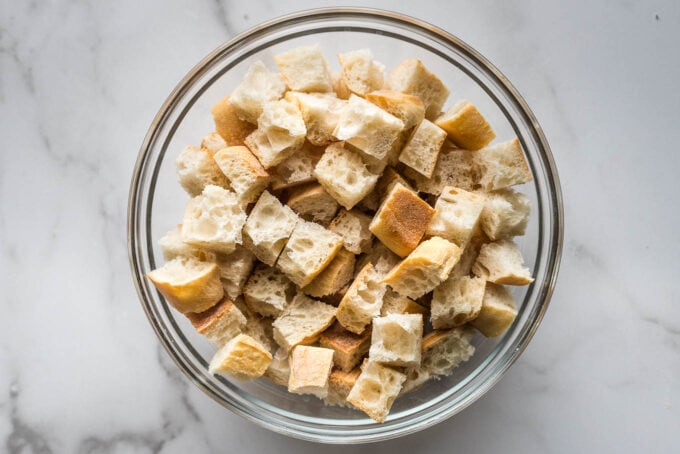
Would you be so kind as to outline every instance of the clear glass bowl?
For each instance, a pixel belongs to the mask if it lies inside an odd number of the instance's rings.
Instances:
[[[180,369],[207,395],[234,412],[271,430],[302,439],[332,443],[355,443],[388,439],[421,430],[445,419],[467,407],[492,387],[525,348],[543,317],[555,284],[562,247],[563,213],[558,177],[548,144],[536,119],[518,92],[490,62],[458,38],[427,23],[395,13],[358,8],[334,8],[301,12],[262,24],[236,37],[215,50],[190,71],[170,95],[153,121],[139,153],[129,194],[128,233],[129,255],[135,284],[143,307],[160,341]],[[284,50],[314,43],[320,43],[332,66],[335,53],[370,47],[377,59],[390,68],[406,58],[419,58],[451,88],[449,104],[460,97],[473,101],[489,120],[501,140],[519,136],[535,180],[520,189],[531,198],[533,209],[527,233],[517,241],[536,280],[532,286],[512,289],[520,310],[515,322],[505,335],[496,339],[474,337],[475,355],[448,377],[428,383],[418,390],[397,399],[385,423],[377,424],[358,411],[336,407],[326,407],[315,397],[293,395],[264,379],[244,384],[208,374],[207,365],[215,348],[198,335],[183,316],[170,308],[144,275],[164,261],[157,244],[160,237],[180,221],[187,198],[176,180],[174,160],[183,146],[200,142],[201,136],[213,129],[210,107],[233,89],[253,61],[261,59],[273,67],[272,56]]]

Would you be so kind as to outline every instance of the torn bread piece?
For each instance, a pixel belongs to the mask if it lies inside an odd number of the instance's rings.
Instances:
[[[239,199],[246,205],[256,200],[262,192],[268,185],[270,180],[269,176],[255,156],[244,146],[226,147],[214,154],[215,161],[223,173],[229,180],[231,188],[239,195]]]
[[[379,315],[382,306],[384,294],[386,290],[386,286],[381,281],[382,276],[375,269],[371,263],[367,263],[362,269],[351,284],[347,292],[340,302],[336,316],[341,325],[348,330],[357,334],[361,334],[371,322],[373,318]]]
[[[305,220],[315,222],[324,226],[328,225],[334,217],[339,207],[337,201],[319,184],[313,183],[305,186],[299,186],[290,190],[287,205],[301,217]]]
[[[472,271],[475,275],[495,284],[520,285],[526,285],[532,283],[534,280],[529,269],[523,266],[523,259],[520,251],[516,244],[510,240],[502,240],[491,243],[485,244],[481,247],[480,252],[474,265]]]
[[[341,72],[336,72],[331,74],[332,79],[333,83],[333,90],[339,99],[348,100],[352,93],[347,86],[342,76]]]
[[[433,236],[439,236],[455,243],[459,246],[464,248],[478,225],[485,202],[485,195],[474,193],[450,186],[446,186],[442,191],[435,205],[435,212],[427,229],[427,234]]]
[[[312,146],[309,142],[305,142],[300,150],[296,152],[276,166],[269,169],[272,190],[276,191],[315,181],[314,170],[323,153],[325,148]]]
[[[409,130],[417,126],[423,121],[425,114],[425,108],[423,102],[419,97],[398,92],[391,90],[379,90],[366,94],[365,99],[398,118],[404,123],[404,129]]]
[[[319,345],[323,347],[331,349],[335,351],[334,360],[334,364],[342,371],[348,372],[354,369],[361,361],[364,356],[368,353],[371,341],[371,329],[365,330],[360,334],[356,334],[344,328],[337,320],[331,327],[322,333],[319,339]]]
[[[282,348],[278,348],[273,355],[272,361],[265,372],[264,376],[270,379],[273,383],[287,387],[290,374],[289,353]]]
[[[440,150],[446,138],[446,132],[428,120],[425,119],[417,126],[401,151],[398,160],[426,177],[430,178],[434,171]]]
[[[400,263],[401,258],[384,245],[383,243],[376,239],[373,244],[369,253],[361,257],[357,262],[356,270],[357,274],[367,263],[371,263],[374,267],[377,273],[382,276],[386,275],[393,267]]]
[[[416,59],[407,59],[402,62],[389,74],[386,86],[392,90],[419,97],[425,105],[425,117],[431,121],[439,115],[445,102],[449,94],[449,90],[437,76],[428,70],[420,60]]]
[[[277,346],[273,336],[273,319],[269,317],[264,317],[251,310],[249,306],[245,302],[243,298],[234,299],[234,303],[244,315],[247,321],[243,329],[243,333],[248,335],[262,344],[270,353],[274,352]]]
[[[223,298],[220,302],[208,310],[198,313],[187,313],[185,314],[199,334],[203,335],[210,341],[218,347],[225,345],[228,341],[240,334],[247,321],[245,316],[234,304],[229,298]]]
[[[339,120],[341,112],[345,107],[347,102],[330,93],[312,93],[288,92],[285,97],[288,100],[296,103],[302,115],[307,131],[306,139],[313,145],[318,146],[326,146],[335,140],[333,133]]]
[[[381,310],[381,316],[385,316],[389,314],[420,314],[424,316],[428,313],[427,308],[419,304],[411,299],[396,292],[388,288],[383,298],[383,304]]]
[[[178,156],[176,160],[177,177],[179,182],[182,187],[190,196],[194,197],[201,194],[205,187],[209,185],[215,185],[227,189],[231,188],[229,182],[226,176],[224,175],[215,161],[212,152],[204,148],[192,146],[186,146]]]
[[[252,310],[263,316],[267,316],[276,317],[283,313],[294,297],[295,288],[291,281],[282,273],[277,268],[266,266],[258,266],[255,271],[251,274],[243,290],[243,294],[247,305]]]
[[[449,328],[462,325],[476,318],[480,311],[485,291],[486,282],[483,278],[464,276],[462,277],[451,277],[435,288],[430,308],[432,326],[436,329],[440,329]]]
[[[259,137],[257,145],[250,149],[259,159],[263,167],[267,169],[280,163],[302,147],[307,132],[305,124],[297,104],[284,99],[268,102],[263,105],[262,112],[257,121],[258,127],[255,134]],[[246,146],[251,143],[247,137]],[[261,136],[266,137],[266,142]],[[259,142],[263,143],[262,147]]]
[[[328,390],[329,377],[333,366],[333,360],[334,350],[326,348],[300,345],[293,348],[289,361],[290,372],[288,386],[288,391],[297,394],[310,394],[322,399],[326,397]]]
[[[239,118],[252,124],[256,124],[259,116],[262,114],[264,104],[271,101],[275,101],[282,98],[286,90],[286,85],[278,74],[268,69],[262,61],[256,61],[249,68],[240,83],[230,95],[228,101],[234,108]],[[224,139],[231,145],[238,145],[230,143],[227,137]]]
[[[355,384],[361,372],[361,368],[357,367],[348,372],[335,368],[331,372],[329,379],[328,394],[324,400],[325,404],[330,405],[348,407],[352,407],[347,401],[347,397]]]
[[[524,235],[527,227],[531,208],[529,198],[525,195],[510,188],[506,188],[501,190],[487,193],[484,207],[480,217],[480,224],[483,231],[492,241],[504,239],[509,239],[516,236]]]
[[[405,179],[391,166],[387,166],[376,184],[374,190],[369,193],[365,198],[361,200],[358,206],[359,209],[375,212],[396,183],[399,183],[409,189],[413,189],[410,183]]]
[[[272,360],[272,356],[261,343],[249,336],[244,334],[239,334],[217,351],[210,362],[209,371],[212,374],[223,374],[241,380],[248,380],[260,377],[264,374]]]
[[[415,189],[421,192],[435,195],[439,195],[446,186],[452,186],[469,191],[473,191],[479,187],[480,171],[476,156],[478,152],[459,149],[446,140],[440,152],[431,178],[428,178],[416,171],[407,167],[404,170],[404,176],[411,180]]]
[[[486,147],[478,151],[476,155],[479,169],[480,177],[479,183],[484,191],[494,191],[508,187],[528,182],[532,180],[532,174],[530,170],[518,139],[515,138],[511,140]]]
[[[373,237],[369,229],[369,225],[371,221],[371,217],[355,209],[349,211],[342,208],[327,228],[343,237],[345,248],[354,254],[359,254],[369,252],[371,247]]]
[[[166,261],[169,261],[177,257],[192,257],[205,262],[214,262],[216,259],[216,254],[190,245],[184,242],[181,235],[181,224],[169,231],[159,240],[159,244],[162,250],[163,256]]]
[[[479,331],[486,337],[497,337],[501,335],[508,329],[515,319],[518,313],[513,296],[506,287],[491,283],[487,283],[481,309],[477,317],[470,324]]]
[[[288,351],[298,344],[309,344],[313,343],[318,339],[319,335],[331,325],[335,319],[336,308],[298,293],[283,314],[278,317],[273,323],[274,338],[279,346]]]
[[[309,92],[333,92],[333,86],[326,59],[323,55],[321,47],[317,44],[310,46],[297,47],[286,52],[275,55],[274,60],[280,71],[283,78],[290,89],[294,91]]]
[[[246,121],[239,118],[236,107],[229,101],[229,96],[227,96],[212,107],[211,111],[215,125],[216,131],[223,139],[228,146],[233,146],[244,145],[245,138],[253,132],[256,128],[255,124]],[[222,147],[212,151],[219,151]]]
[[[342,247],[335,257],[325,269],[307,285],[300,289],[302,292],[313,297],[321,297],[334,294],[338,292],[347,285],[353,276],[355,263],[355,255]]]
[[[369,353],[369,361],[374,361],[382,364],[394,366],[411,367],[419,365],[421,360],[421,341],[423,333],[423,314],[387,314],[389,315],[374,318],[372,325],[371,343]]]
[[[201,144],[201,148],[203,148],[214,154],[215,153],[228,146],[226,142],[219,133],[215,132],[211,132],[206,135],[202,138]]]
[[[435,123],[447,133],[449,139],[454,143],[461,148],[469,150],[478,150],[489,144],[497,136],[490,125],[474,105],[470,102],[466,100],[461,100],[456,103],[445,113],[437,118]]]
[[[382,365],[378,363],[370,361],[363,366],[362,371],[347,397],[347,402],[364,412],[375,421],[381,423],[385,420],[394,401],[399,394],[403,384],[406,379],[406,375],[390,367]]]
[[[226,295],[234,301],[240,295],[246,281],[252,270],[255,260],[253,253],[241,245],[237,245],[234,251],[228,254],[215,254],[215,262],[219,268],[220,279]]]
[[[337,55],[341,68],[341,75],[344,85],[353,93],[360,96],[363,96],[370,92],[381,89],[384,84],[384,78],[385,66],[374,60],[372,52],[368,49],[362,49],[343,53]]]

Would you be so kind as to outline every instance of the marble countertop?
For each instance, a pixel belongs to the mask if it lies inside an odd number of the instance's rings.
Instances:
[[[347,448],[322,447],[268,432],[223,409],[195,388],[177,371],[157,341],[139,305],[129,272],[125,228],[128,185],[139,146],[157,109],[177,82],[198,60],[229,37],[257,23],[294,10],[333,4],[326,1],[254,1],[206,0],[90,2],[58,1],[3,2],[0,24],[0,334],[0,451],[12,453],[133,453],[219,452],[340,453]],[[563,185],[566,228],[562,268],[551,306],[531,345],[498,385],[464,412],[428,430],[399,440],[356,448],[360,452],[680,452],[680,235],[680,198],[676,180],[680,170],[680,51],[680,8],[675,1],[529,2],[438,2],[374,1],[373,6],[397,10],[426,20],[461,37],[495,63],[527,98],[551,143]]]

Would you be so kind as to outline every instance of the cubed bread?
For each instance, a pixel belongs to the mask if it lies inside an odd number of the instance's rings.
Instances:
[[[439,236],[455,243],[460,247],[464,247],[470,239],[478,223],[485,204],[485,195],[470,192],[451,186],[447,186],[442,191],[435,205],[435,212],[427,229],[427,234],[431,236]]]
[[[402,184],[406,188],[412,189],[411,184],[405,179],[392,167],[387,166],[384,170],[375,187],[358,205],[359,209],[375,212],[379,207],[386,195],[390,192],[392,188],[397,182]]]
[[[181,232],[183,241],[193,246],[223,253],[231,253],[237,245],[242,243],[242,236],[241,231],[247,216],[236,193],[214,185],[207,185],[201,194],[189,200],[186,206]]]
[[[373,189],[379,177],[369,172],[362,158],[359,154],[344,147],[344,143],[333,143],[327,147],[322,157],[315,167],[314,174],[321,185],[346,209],[351,209]]]
[[[269,175],[262,166],[256,157],[244,146],[235,146],[222,149],[214,154],[214,158],[222,173],[227,176],[231,187],[238,195],[243,204],[248,204],[255,201],[268,185],[270,180]]]
[[[367,263],[358,274],[338,306],[338,310],[336,315],[338,320],[343,327],[352,332],[358,334],[362,333],[371,322],[373,318],[379,315],[382,306],[384,294],[386,290],[386,286],[381,281],[381,276],[375,269],[371,263]]]
[[[323,347],[335,350],[334,361],[335,366],[346,372],[353,370],[361,361],[364,356],[368,353],[371,341],[371,329],[365,330],[359,335],[345,329],[341,324],[336,321],[331,327],[322,333],[319,339],[319,344]]]
[[[423,333],[423,314],[389,314],[381,317],[377,317],[373,320],[371,342],[369,353],[369,361],[374,361],[379,363],[393,366],[412,367],[417,366],[421,359],[421,341]]]
[[[290,372],[288,386],[288,391],[297,394],[309,394],[314,395],[322,399],[325,398],[328,392],[328,385],[329,377],[333,364],[333,358],[334,350],[325,348],[299,345],[293,348],[289,361]]]
[[[262,112],[257,121],[258,125],[257,134],[266,136],[266,146],[257,145],[251,149],[263,166],[267,169],[280,163],[302,147],[307,131],[302,115],[296,103],[291,102],[285,99],[268,102],[263,105]],[[250,143],[247,138],[246,145]],[[265,142],[262,138],[258,141]]]
[[[176,160],[177,177],[180,184],[189,195],[194,197],[202,193],[203,189],[208,185],[214,185],[226,188],[230,187],[228,179],[221,171],[214,159],[212,152],[204,148],[192,146],[186,146],[178,156]]]
[[[229,97],[228,101],[234,108],[239,118],[255,125],[258,119],[262,113],[264,104],[270,101],[275,101],[281,98],[284,94],[286,90],[286,85],[278,74],[269,70],[262,61],[256,61],[249,68],[242,80]],[[229,145],[238,145],[235,143],[231,143],[226,136],[225,139]]]
[[[381,160],[389,153],[404,127],[403,122],[397,118],[373,104],[358,96],[351,95],[347,105],[341,114],[333,134],[337,139],[346,141],[368,155]]]
[[[315,181],[314,172],[315,167],[324,152],[325,148],[317,147],[312,146],[309,142],[305,142],[300,150],[297,151],[285,160],[273,168],[269,169],[271,180],[271,188],[275,191],[292,187],[302,184]]]
[[[211,111],[217,132],[224,140],[228,146],[233,146],[244,145],[245,138],[255,130],[256,126],[252,123],[241,119],[238,115],[237,110],[231,102],[229,102],[229,97],[227,96],[212,107]]]
[[[216,254],[215,261],[218,267],[223,288],[226,295],[233,300],[240,295],[247,278],[252,270],[255,260],[253,253],[241,245],[237,245],[234,251],[228,254]]]
[[[387,81],[387,88],[396,91],[419,97],[422,101],[425,107],[425,118],[432,120],[439,115],[445,102],[449,94],[449,90],[438,77],[427,69],[420,60],[414,59],[407,59],[398,65],[390,74]]]
[[[370,92],[381,89],[384,84],[384,78],[385,66],[374,60],[372,52],[368,49],[361,49],[340,54],[337,55],[341,68],[341,76],[345,85],[352,93],[363,96]]]
[[[182,313],[193,312],[203,312],[217,303],[223,296],[223,291],[219,276],[219,271],[215,263],[203,262],[191,257],[178,257],[166,263],[162,267],[149,272],[147,276],[170,305]]]
[[[474,265],[472,271],[475,275],[483,278],[488,281],[496,284],[519,285],[527,285],[534,281],[532,277],[529,269],[523,266],[523,259],[521,253],[515,243],[510,240],[501,240],[491,243],[485,244],[481,247],[480,252]]]
[[[401,294],[416,299],[431,291],[448,277],[449,273],[460,258],[461,250],[457,245],[439,237],[432,237],[422,243],[410,254],[389,272],[381,282],[388,284],[392,289]]]
[[[391,90],[379,90],[366,94],[365,98],[369,101],[401,120],[404,124],[404,129],[408,130],[420,124],[424,118],[425,114],[425,108],[423,103],[419,97],[406,94]]]
[[[279,346],[288,351],[298,344],[310,344],[316,341],[321,333],[329,327],[335,319],[336,308],[298,293],[285,311],[273,322],[274,338]]]
[[[476,318],[481,308],[485,290],[486,282],[483,278],[464,276],[462,277],[451,277],[435,288],[430,308],[432,326],[436,329],[440,329],[449,328],[462,325]]]
[[[312,144],[316,146],[326,146],[335,140],[333,133],[341,114],[347,103],[345,100],[340,99],[331,93],[312,93],[288,92],[285,97],[289,101],[297,103],[298,108],[299,108],[307,130],[307,140]]]
[[[218,347],[225,345],[228,341],[240,334],[247,321],[246,318],[230,299],[224,297],[220,302],[209,309],[199,313],[189,313],[185,314],[197,331]]]
[[[401,259],[382,243],[376,239],[373,243],[370,252],[357,261],[357,265],[356,270],[361,270],[367,263],[371,263],[374,267],[377,273],[382,276],[386,275],[393,267],[400,263]]]
[[[279,200],[268,192],[264,191],[250,213],[243,229],[243,244],[252,251],[258,259],[269,266],[273,266],[279,256],[299,219],[297,215],[288,207],[283,205]]]
[[[455,148],[450,142],[446,141],[441,149],[431,178],[427,178],[418,172],[408,167],[404,168],[404,176],[411,180],[416,190],[430,194],[439,195],[446,186],[452,186],[466,190],[471,191],[478,188],[479,178],[479,168],[476,157],[477,152]]]
[[[486,191],[494,191],[511,186],[525,183],[532,180],[532,175],[522,150],[518,139],[515,138],[511,140],[486,147],[477,152],[477,159],[479,167],[481,188]]]
[[[319,184],[313,183],[305,186],[299,186],[290,190],[287,205],[302,218],[325,226],[329,224],[334,217],[339,207],[337,201]]]
[[[181,225],[178,225],[177,227],[169,231],[159,240],[159,244],[162,250],[164,259],[169,261],[177,257],[192,257],[205,262],[214,262],[216,259],[216,254],[190,245],[184,242],[181,235]]]
[[[440,150],[446,138],[446,132],[425,118],[415,129],[403,148],[399,156],[399,161],[403,163],[429,179],[432,175],[435,168]]]
[[[306,286],[324,270],[340,250],[343,243],[342,237],[315,223],[301,220],[296,225],[277,262],[278,268],[286,274],[290,280],[301,287]]]
[[[437,118],[435,123],[447,133],[449,139],[454,143],[461,148],[469,150],[479,150],[491,142],[496,136],[491,126],[474,105],[470,102],[466,100],[461,100],[456,103],[445,113]]]
[[[479,254],[482,245],[488,243],[489,239],[484,233],[479,226],[474,230],[470,239],[464,247],[460,259],[451,272],[449,277],[460,277],[472,275],[472,268]]]
[[[259,342],[271,353],[275,351],[277,346],[273,336],[273,319],[269,317],[264,317],[251,310],[249,306],[245,302],[243,298],[234,299],[234,303],[244,315],[247,321],[245,326],[243,328],[243,333],[248,335]]]
[[[349,211],[342,208],[327,228],[343,237],[344,245],[346,249],[354,254],[359,254],[369,252],[371,247],[372,239],[372,235],[369,229],[369,225],[371,221],[371,217],[355,209]]]
[[[275,55],[274,60],[280,71],[282,76],[290,90],[305,92],[329,92],[333,91],[332,81],[327,62],[323,55],[321,48],[318,44],[314,45],[294,48],[286,52]]]
[[[361,372],[360,368],[357,367],[351,371],[347,372],[340,369],[334,368],[331,372],[329,379],[328,393],[324,401],[327,405],[343,406],[350,407],[346,400],[349,393],[355,384]]]
[[[345,100],[349,99],[352,93],[347,86],[342,76],[341,72],[336,72],[331,74],[332,79],[333,83],[333,90],[338,98]]]
[[[206,135],[202,138],[201,144],[201,148],[203,148],[214,154],[219,151],[228,146],[224,139],[219,133],[215,132],[211,132]]]
[[[247,380],[257,378],[262,376],[271,362],[272,358],[271,354],[266,350],[264,346],[250,336],[243,334],[239,334],[217,351],[210,362],[209,371],[212,374],[224,374],[240,380]]]
[[[384,244],[395,253],[403,258],[416,248],[423,236],[434,213],[433,209],[415,193],[397,182],[393,187],[381,205],[369,226],[370,231]]]
[[[390,367],[382,365],[378,363],[370,361],[364,365],[358,379],[347,397],[347,402],[364,412],[376,422],[383,423],[394,401],[399,394],[403,384],[406,379],[406,375]]]
[[[349,283],[337,292],[330,295],[325,296],[321,298],[322,301],[335,307],[337,307],[349,288]]]
[[[504,286],[491,283],[487,283],[481,309],[477,317],[470,324],[487,337],[496,337],[501,335],[508,329],[515,319],[518,313],[512,294]]]
[[[264,375],[276,384],[287,387],[290,374],[289,353],[282,348],[278,348],[274,354],[272,360]]]
[[[344,248],[342,248],[326,268],[315,278],[307,285],[300,290],[306,294],[315,297],[321,297],[334,294],[338,292],[347,285],[353,275],[355,263],[355,255]]]
[[[419,304],[407,297],[399,294],[388,288],[383,298],[383,304],[381,308],[381,316],[385,316],[389,314],[420,314],[424,316],[428,313],[427,308]]]
[[[282,273],[277,269],[272,267],[266,266],[258,266],[248,279],[243,290],[245,301],[250,309],[263,316],[277,317],[283,312],[293,299],[295,292],[295,288],[291,281]]]
[[[480,217],[480,223],[481,227],[485,233],[492,241],[511,238],[516,236],[520,236],[525,234],[531,208],[529,198],[525,195],[510,188],[506,188],[498,191],[487,193],[484,207]]]

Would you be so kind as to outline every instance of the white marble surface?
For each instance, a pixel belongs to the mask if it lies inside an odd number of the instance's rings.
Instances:
[[[0,431],[0,451],[13,453],[244,452],[337,453],[344,448],[319,446],[270,433],[224,410],[192,386],[173,366],[146,322],[131,282],[126,249],[125,222],[128,185],[137,151],[151,119],[176,82],[204,55],[231,36],[259,22],[290,11],[329,4],[322,1],[239,2],[226,0],[106,1],[0,1]],[[422,0],[373,3],[423,18],[460,36],[492,60],[509,77],[532,106],[553,147],[565,192],[566,232],[562,269],[552,304],[532,344],[502,381],[486,396],[459,415],[431,429],[403,439],[356,449],[362,452],[680,452],[680,242],[677,232],[680,216],[677,176],[680,172],[680,51],[680,7],[676,1],[530,2],[441,2]]]

